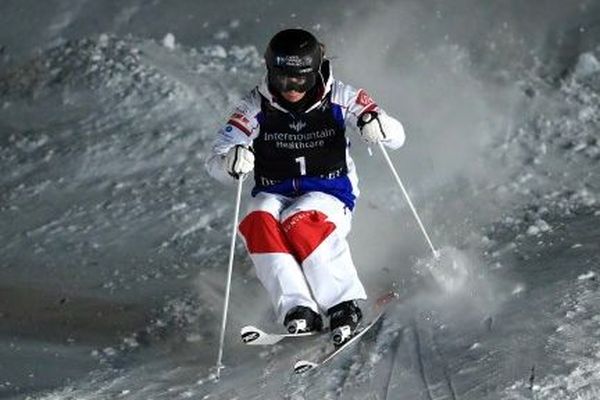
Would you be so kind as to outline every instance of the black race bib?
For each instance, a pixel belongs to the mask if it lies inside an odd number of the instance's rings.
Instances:
[[[306,176],[326,178],[332,179],[347,174],[345,128],[341,108],[337,105],[332,105],[328,96],[319,107],[307,113],[286,113],[271,106],[266,99],[262,99],[261,112],[257,117],[260,124],[260,133],[253,143],[255,154],[255,175],[256,185],[265,186],[273,184],[285,179]]]

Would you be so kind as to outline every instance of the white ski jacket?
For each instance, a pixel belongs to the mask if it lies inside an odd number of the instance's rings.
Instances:
[[[238,103],[226,124],[219,130],[210,154],[206,161],[207,170],[211,176],[224,183],[231,183],[235,181],[227,172],[224,159],[228,151],[235,145],[252,146],[254,141],[261,135],[261,124],[265,117],[263,110],[265,103],[282,113],[290,114],[290,111],[281,106],[269,90],[266,75],[261,84],[256,87]],[[357,120],[364,112],[376,111],[381,118],[385,118],[387,130],[382,143],[388,147],[394,149],[401,147],[405,140],[405,133],[401,123],[385,113],[363,89],[356,89],[333,78],[328,61],[325,59],[321,71],[325,84],[317,101],[304,112],[307,117],[321,108],[330,107],[343,130],[349,125],[356,126]],[[257,181],[252,195],[262,192],[276,193],[291,196],[302,194],[311,191],[320,191],[333,195],[345,203],[352,210],[359,194],[357,177],[354,164],[349,152],[350,140],[346,135],[346,167],[343,174],[332,174],[316,176],[307,175],[305,170],[276,181],[265,180]],[[294,135],[311,135],[318,139],[320,131],[305,133],[301,132],[304,123],[301,121],[290,124],[287,132],[276,133],[282,138],[298,138]],[[311,142],[306,140],[305,136],[301,145],[311,147]],[[278,144],[289,147],[290,143]]]

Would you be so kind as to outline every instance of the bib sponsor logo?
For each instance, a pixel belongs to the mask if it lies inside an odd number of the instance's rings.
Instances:
[[[289,125],[290,128],[297,132],[300,132],[305,126],[306,128],[306,123],[302,121],[297,121],[290,124]]]
[[[304,133],[281,133],[277,132],[264,134],[263,139],[266,142],[273,142],[276,149],[302,150],[321,148],[325,148],[327,144],[327,140],[329,140],[335,136],[336,132],[334,129],[330,128],[317,131]]]

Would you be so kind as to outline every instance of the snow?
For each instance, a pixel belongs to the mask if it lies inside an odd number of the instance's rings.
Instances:
[[[593,279],[596,277],[596,273],[594,271],[590,271],[586,273],[579,276],[578,279],[581,280],[588,280]]]
[[[167,33],[163,39],[163,46],[171,50],[175,49],[175,36],[171,33]]]
[[[527,234],[533,236],[538,235],[541,233],[550,231],[551,229],[547,222],[542,219],[535,220],[535,224],[530,226],[527,230]]]
[[[448,5],[414,1],[401,4],[348,2],[340,14],[339,5],[319,4],[319,14],[286,5],[182,2],[181,8],[160,0],[142,8],[138,0],[128,0],[115,6],[102,1],[83,7],[60,1],[50,10],[42,4],[2,5],[3,36],[0,57],[0,254],[0,397],[39,399],[142,399],[203,398],[210,399],[327,398],[596,399],[600,391],[598,268],[600,66],[597,43],[600,31],[586,15],[598,15],[596,5],[555,2],[544,9],[512,0],[492,10],[464,0]],[[363,189],[350,242],[363,279],[372,295],[394,288],[402,298],[373,332],[333,365],[305,378],[290,374],[295,361],[322,353],[324,340],[309,340],[259,349],[241,346],[236,333],[248,322],[276,329],[268,301],[240,244],[237,250],[230,320],[225,350],[226,367],[218,384],[214,375],[233,194],[207,177],[202,164],[216,129],[226,119],[234,102],[263,76],[263,44],[275,30],[288,23],[313,27],[325,40],[338,77],[366,87],[388,111],[405,121],[408,137],[406,148],[391,154],[442,257],[434,261],[404,201],[377,155],[370,157],[357,139],[352,142]],[[586,25],[574,44],[572,27]]]
[[[511,293],[513,295],[517,295],[525,291],[525,286],[521,284],[517,284],[513,289]]]
[[[593,53],[589,52],[580,55],[577,63],[575,67],[574,76],[577,79],[585,78],[595,74],[600,73],[600,62]]]

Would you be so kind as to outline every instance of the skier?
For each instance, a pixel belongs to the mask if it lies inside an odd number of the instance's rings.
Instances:
[[[346,238],[351,228],[352,213],[359,193],[355,166],[350,155],[346,127],[356,122],[362,138],[368,143],[381,142],[392,150],[401,147],[405,139],[402,124],[385,113],[363,89],[357,90],[333,78],[329,60],[324,57],[324,46],[310,33],[301,29],[287,29],[276,34],[269,43],[264,56],[267,72],[265,79],[240,101],[225,126],[219,131],[206,165],[210,174],[221,182],[233,182],[254,170],[255,184],[247,213],[238,227],[260,280],[270,296],[279,319],[290,333],[318,331],[323,327],[321,309],[329,317],[330,332],[344,332],[344,340],[350,337],[363,316],[357,301],[367,297],[354,265]]]

